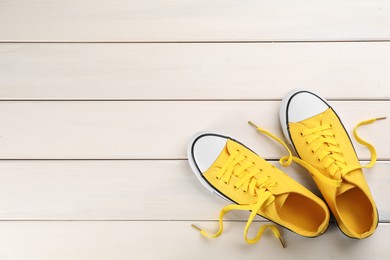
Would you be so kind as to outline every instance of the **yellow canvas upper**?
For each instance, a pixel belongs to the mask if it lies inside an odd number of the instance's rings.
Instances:
[[[234,140],[228,139],[225,147],[219,156],[213,164],[203,175],[210,184],[223,195],[239,205],[231,205],[222,210],[220,218],[220,228],[216,234],[210,236],[207,232],[202,231],[204,235],[214,237],[220,234],[223,228],[222,223],[222,218],[225,213],[231,210],[249,210],[253,211],[249,219],[245,231],[245,237],[248,243],[257,241],[260,237],[263,230],[259,232],[255,239],[248,239],[246,236],[249,226],[256,214],[258,214],[279,224],[301,235],[311,237],[317,236],[323,233],[327,229],[330,215],[329,211],[325,203],[311,192],[295,181],[280,170],[263,159],[244,146]]]
[[[335,217],[341,230],[347,235],[354,238],[364,238],[370,235],[375,231],[378,221],[378,216],[376,206],[371,193],[364,176],[359,162],[350,139],[338,117],[330,107],[322,113],[299,122],[290,122],[288,126],[291,139],[296,150],[301,159],[316,169],[321,174],[312,174],[313,178],[324,197],[328,205]]]

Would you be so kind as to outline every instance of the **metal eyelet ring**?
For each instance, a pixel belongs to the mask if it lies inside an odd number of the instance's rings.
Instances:
[[[311,153],[314,154],[315,153],[314,150],[311,150]]]

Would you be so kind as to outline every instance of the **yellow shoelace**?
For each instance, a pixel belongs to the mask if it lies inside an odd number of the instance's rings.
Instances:
[[[234,189],[242,189],[242,192],[247,193],[252,196],[258,198],[257,202],[255,204],[247,205],[237,205],[235,204],[226,206],[220,211],[219,220],[219,227],[218,231],[212,234],[209,233],[192,224],[192,226],[199,231],[204,237],[214,238],[220,236],[223,231],[223,219],[224,215],[233,210],[246,211],[251,211],[251,213],[246,224],[244,231],[244,238],[247,243],[252,244],[258,242],[266,229],[270,229],[273,233],[280,241],[283,247],[285,246],[278,228],[274,225],[264,225],[259,228],[255,237],[253,238],[248,238],[247,233],[255,217],[260,209],[267,206],[273,202],[275,198],[273,194],[266,189],[269,187],[277,184],[273,179],[263,174],[261,169],[256,166],[253,162],[248,159],[238,151],[233,151],[224,166],[220,169],[216,175],[216,179],[223,181],[228,185],[233,175],[239,179],[234,185]]]
[[[285,142],[271,133],[249,121],[248,123],[256,128],[257,131],[267,136],[281,144],[287,150],[289,155],[283,157],[279,160],[280,164],[287,168],[293,161],[299,164],[308,170],[313,175],[325,182],[338,187],[340,186],[345,175],[346,175],[357,169],[366,168],[371,168],[375,163],[377,159],[376,151],[373,145],[362,139],[357,135],[357,130],[360,126],[370,124],[378,120],[386,119],[386,117],[381,117],[363,121],[356,125],[353,131],[353,134],[357,142],[367,147],[371,154],[371,159],[369,164],[351,168],[347,167],[341,151],[333,133],[331,124],[324,125],[301,132],[301,136],[307,136],[306,144],[312,147],[312,153],[316,154],[319,149],[321,152],[317,154],[317,159],[321,162],[332,178],[325,176],[314,167],[308,163],[297,157],[293,156],[291,151],[288,147]]]

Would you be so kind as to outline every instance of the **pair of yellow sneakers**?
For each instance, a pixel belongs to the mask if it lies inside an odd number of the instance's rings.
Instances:
[[[333,214],[341,231],[348,237],[362,239],[373,234],[378,224],[378,212],[370,190],[361,169],[372,167],[376,161],[375,147],[358,137],[356,130],[359,126],[371,123],[381,118],[372,119],[359,123],[354,130],[355,139],[371,151],[371,162],[364,166],[360,164],[350,138],[336,113],[324,99],[313,93],[305,90],[293,90],[283,98],[280,108],[280,122],[285,137],[295,150],[299,157],[293,156],[287,145],[280,139],[269,132],[249,122],[253,126],[261,133],[266,135],[284,146],[289,154],[281,158],[280,163],[284,166],[288,166],[294,161],[307,169],[324,197],[326,203],[296,181],[256,154],[246,146],[230,137],[208,132],[197,134],[191,141],[188,148],[188,160],[192,169],[200,181],[208,190],[233,203],[220,211],[218,232],[211,234],[193,225],[203,236],[216,237],[223,233],[223,215],[232,210],[251,211],[244,232],[244,238],[249,244],[259,241],[264,231],[269,228],[285,247],[279,231],[276,225],[264,225],[259,228],[255,237],[249,239],[247,235],[250,225],[257,214],[302,236],[315,237],[324,233],[328,228],[330,217],[329,209]]]

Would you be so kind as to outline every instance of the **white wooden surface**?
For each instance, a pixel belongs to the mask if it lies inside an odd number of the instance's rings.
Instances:
[[[351,240],[342,235],[334,225],[321,237],[309,240],[283,229],[287,246],[284,250],[268,232],[259,244],[249,246],[243,242],[242,235],[246,213],[228,214],[225,235],[215,240],[204,239],[189,226],[192,222],[213,229],[219,209],[227,203],[208,193],[195,178],[187,164],[185,150],[189,138],[198,131],[209,129],[227,133],[244,142],[265,158],[273,160],[284,154],[283,149],[255,132],[245,121],[252,120],[281,136],[278,120],[278,105],[284,93],[295,87],[306,87],[327,97],[344,121],[348,130],[361,120],[381,116],[390,116],[390,2],[385,0],[325,1],[250,0],[246,1],[203,1],[116,0],[56,1],[0,0],[0,260],[103,259],[314,259],[388,259],[390,255],[388,244],[390,237],[390,152],[389,143],[390,119],[360,129],[360,133],[377,146],[379,161],[376,167],[365,172],[379,209],[380,223],[376,234],[363,241]],[[308,174],[296,165],[285,171],[313,191],[318,193]],[[357,144],[356,149],[363,164],[369,157],[368,152]]]
[[[185,221],[142,221],[138,222],[126,221],[82,222],[64,221],[62,222],[22,222],[0,223],[0,241],[3,259],[53,259],[64,260],[73,259],[77,260],[92,259],[102,260],[113,259],[123,260],[132,259],[245,259],[256,260],[260,258],[275,259],[298,259],[311,260],[315,255],[317,259],[385,259],[388,255],[388,242],[390,238],[390,223],[382,224],[372,238],[361,241],[346,239],[334,225],[321,237],[314,239],[301,237],[286,230],[283,233],[288,247],[283,250],[272,234],[266,233],[259,244],[255,246],[245,244],[242,237],[243,223],[226,223],[227,230],[223,236],[214,240],[207,240],[201,237],[190,228],[191,222]],[[215,227],[216,223],[202,222],[203,226],[211,228]]]
[[[169,0],[70,0],[66,1],[48,0],[33,1],[25,0],[14,0],[12,1],[2,1],[0,8],[0,40],[5,41],[102,41],[106,42],[121,41],[151,41],[155,42],[168,41],[282,41],[297,40],[301,41],[314,40],[354,40],[389,39],[390,33],[388,26],[390,19],[390,3],[386,0],[341,0],[322,0],[318,1],[304,0],[291,1],[287,0],[262,1],[256,0],[239,1],[235,0]]]
[[[332,99],[378,99],[390,97],[390,44],[381,42],[370,43],[364,42],[350,42],[346,43],[282,43],[272,44],[256,43],[246,44],[242,43],[160,44],[47,44],[0,44],[0,50],[2,70],[0,80],[2,91],[1,99],[63,99],[158,100],[209,99],[249,100],[279,99],[293,87],[309,87]]]

